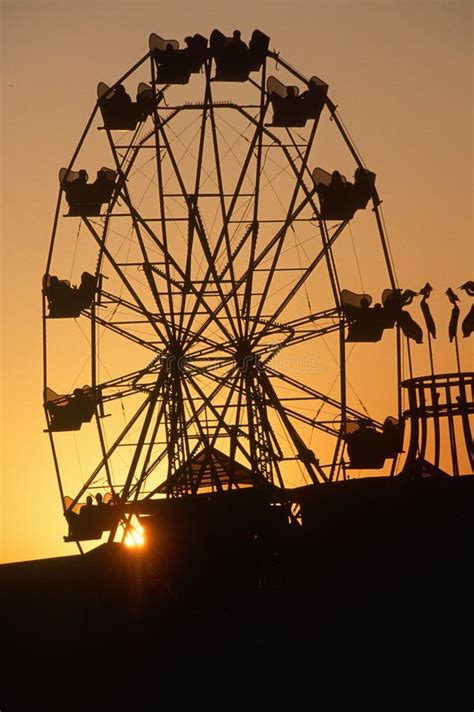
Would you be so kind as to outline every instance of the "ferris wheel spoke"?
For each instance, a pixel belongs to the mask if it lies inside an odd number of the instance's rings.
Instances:
[[[337,308],[341,308],[341,289],[336,265],[328,231],[325,221],[318,215],[318,219],[323,247],[326,250],[325,259],[333,293],[334,302]]]
[[[156,356],[146,367],[109,380],[98,383],[95,387],[95,392],[97,400],[102,406],[105,403],[142,393],[145,395],[154,390],[156,382],[159,377],[161,370],[161,356]],[[148,377],[149,381],[144,380]]]
[[[249,239],[254,237],[254,233],[258,231],[258,224],[250,223],[242,238],[238,243],[233,251],[231,255],[231,260],[228,260],[226,264],[219,274],[219,279],[222,281],[229,271],[231,265],[231,261],[235,261],[235,260],[241,252],[245,246]],[[238,289],[240,285],[240,282],[236,282],[235,288]]]
[[[235,353],[233,349],[226,344],[220,344],[212,342],[208,342],[207,345],[195,351],[190,350],[186,352],[186,360],[191,368],[193,363],[204,362],[210,363],[214,360],[218,363],[230,361],[235,361]],[[222,352],[222,356],[216,356],[216,352]]]
[[[329,240],[329,241],[321,250],[305,270],[297,282],[289,292],[285,298],[275,310],[272,310],[272,314],[268,319],[267,324],[256,338],[255,344],[267,333],[271,325],[277,320],[279,316],[288,305],[323,258],[325,258],[332,246],[343,231],[348,221],[344,221],[339,226]]]
[[[262,69],[261,85],[260,90],[260,106],[257,147],[255,165],[255,195],[252,225],[253,229],[251,235],[251,240],[247,270],[249,277],[246,283],[243,304],[243,316],[250,315],[251,311],[252,293],[255,273],[253,267],[256,252],[258,233],[259,203],[262,169],[262,157],[263,135],[264,119],[270,103],[270,98],[266,94],[265,90],[266,76],[266,62],[264,62]],[[246,318],[245,337],[248,340],[251,323]]]
[[[142,484],[144,484],[162,462],[167,458],[169,458],[169,446],[168,442],[160,451],[158,455],[155,454],[152,461],[148,463],[146,471],[143,472],[142,479]],[[143,495],[143,500],[151,499],[157,492],[161,492],[162,488],[162,482],[159,485],[149,492],[145,493],[142,487],[141,491]],[[164,401],[162,405],[163,414],[164,416]],[[156,446],[156,440],[154,444]]]
[[[328,478],[320,466],[313,452],[304,443],[288,416],[266,372],[262,369],[259,373],[260,380],[263,390],[267,397],[270,405],[274,408],[279,415],[282,422],[296,449],[299,458],[305,467],[313,483],[316,484],[319,482],[317,475],[325,482]]]
[[[314,200],[315,188],[308,189],[302,177],[302,173],[291,156],[287,146],[282,143],[278,137],[264,127],[263,131],[270,137],[273,142],[281,148],[287,160],[288,166],[290,166],[297,182],[306,197],[309,204],[318,220],[324,248],[326,249],[326,259],[336,305],[339,306],[340,300],[339,296],[340,292],[336,269],[331,249],[328,245],[329,240],[325,223],[319,218],[319,209]],[[307,162],[304,164],[304,158],[295,141],[293,135],[287,128],[286,130],[291,142],[304,166],[304,171],[312,178]],[[242,113],[255,123],[255,119],[241,108]],[[316,121],[312,130],[316,131],[317,125]],[[250,313],[250,305],[247,312]],[[291,222],[296,218],[293,217]]]
[[[108,321],[102,318],[96,316],[96,319],[101,325],[114,330],[123,332],[123,335],[140,344],[161,353],[161,349],[156,346],[156,342],[148,341],[142,339],[128,330],[123,329],[122,324],[130,323],[147,324],[148,320],[140,320],[134,321],[124,320],[112,321],[113,316]],[[143,312],[138,305],[134,304],[123,298],[101,289],[100,296],[100,304],[97,306],[108,306],[109,303],[115,306],[113,313],[114,314],[119,307],[137,316],[143,316]],[[157,322],[161,323],[166,321],[166,315],[157,313],[152,315]],[[203,338],[203,343],[216,346],[218,345],[209,339],[206,342]]]
[[[260,429],[264,432],[258,439],[258,451],[262,454],[265,450],[265,457],[275,461],[275,450],[281,456],[281,450],[268,423],[262,399],[255,387],[240,369],[236,373],[238,381],[230,384],[226,382],[222,384],[231,389],[221,412],[210,403],[210,407],[217,420],[217,424],[213,442],[223,435],[219,432],[223,428],[230,441],[231,458],[234,459],[237,448],[249,463],[254,473],[260,469],[259,460],[254,441],[256,437],[255,424],[251,415],[253,409],[258,409],[259,415]],[[226,413],[231,407],[236,415],[229,420],[234,421],[231,426],[228,421],[228,417]],[[206,371],[204,375],[212,380],[220,380],[216,374]],[[242,413],[247,410],[247,426],[241,425]],[[243,442],[248,443],[248,449],[244,448]]]
[[[331,306],[331,308],[293,319],[284,324],[289,328],[296,329],[319,321],[323,319],[339,319],[340,311],[336,308]]]
[[[183,198],[187,206],[189,218],[193,223],[200,241],[201,248],[207,261],[209,273],[213,278],[213,287],[218,291],[225,310],[229,324],[235,338],[237,338],[238,333],[235,327],[234,320],[226,302],[224,302],[224,294],[222,290],[222,286],[218,277],[216,264],[211,253],[211,249],[198,206],[197,196],[190,196],[187,191],[178,165],[165,130],[161,127],[159,127],[160,132],[176,177],[178,181]],[[205,279],[200,291],[200,295],[204,296],[205,289],[204,284],[208,285]],[[189,285],[184,284],[185,288],[189,288]]]
[[[251,270],[255,270],[269,254],[273,248],[277,245],[284,235],[285,229],[284,225],[261,251],[257,257],[255,258],[251,269],[246,270],[242,276],[237,280],[235,288],[237,291],[249,278]],[[300,204],[295,208],[291,217],[291,220],[296,219],[301,212],[308,204],[308,198],[304,198]],[[194,339],[199,337],[201,333],[205,332],[212,321],[212,318],[210,318],[202,324],[196,333],[196,336],[190,340],[190,344],[194,343]],[[220,304],[216,308],[212,316],[217,317],[224,305]],[[225,297],[225,300],[229,300],[232,296],[232,292],[228,292]],[[246,234],[249,236],[250,232]]]
[[[234,306],[239,338],[242,338],[243,334],[237,293],[235,287],[235,274],[232,260],[231,259],[231,251],[229,231],[229,225],[226,214],[226,209],[224,195],[225,190],[223,182],[221,167],[214,109],[212,99],[212,94],[210,93],[211,100],[210,103],[210,117],[214,159],[218,185],[219,199],[219,205],[223,227],[223,231],[226,254],[229,266],[229,272],[232,288]]]
[[[340,330],[340,321],[334,322],[316,328],[304,329],[299,324],[299,328],[293,326],[291,321],[286,323],[275,322],[272,329],[271,327],[265,334],[268,337],[287,335],[280,342],[276,343],[273,340],[269,343],[262,345],[254,351],[258,356],[260,365],[264,367],[278,354],[285,349],[310,340],[315,339]],[[338,313],[333,309],[322,313],[319,316],[324,319],[338,317]],[[310,319],[305,318],[304,323],[314,323],[318,317],[314,316]],[[267,320],[261,320],[263,327],[267,326]],[[294,320],[298,322],[301,320]]]
[[[261,176],[262,142],[263,134],[267,134],[275,144],[284,150],[288,163],[292,168],[296,176],[297,184],[301,184],[304,189],[308,201],[312,200],[311,196],[305,186],[290,154],[288,150],[274,134],[264,127],[263,119],[270,102],[268,95],[265,102],[264,78],[262,76],[261,97],[261,112],[259,120],[259,126],[260,130],[259,135],[258,148],[256,164],[256,199],[254,203],[254,217],[252,225],[254,229],[252,233],[252,240],[249,259],[243,311],[245,315],[251,313],[252,299],[252,289],[255,272],[254,267],[258,233],[258,199]],[[251,325],[247,321],[246,339],[251,335]],[[257,125],[255,120],[252,116],[252,122]],[[291,134],[287,128],[287,132]]]
[[[184,275],[178,264],[172,259],[171,255],[166,255],[165,248],[163,244],[158,241],[156,237],[147,224],[142,220],[137,212],[136,212],[130,204],[130,211],[137,223],[141,223],[148,233],[163,252],[167,259],[183,277]],[[198,302],[210,315],[212,321],[218,325],[227,339],[231,338],[229,333],[225,328],[221,320],[216,318],[212,309],[203,298],[202,299],[194,285],[190,285],[191,291],[197,298]],[[159,269],[149,261],[146,266],[149,272],[153,271],[163,277],[168,285],[173,284],[184,292],[188,291],[187,290],[185,283],[180,283],[168,276],[168,274]],[[168,326],[167,313],[164,311],[159,298],[156,303],[160,308],[161,322]],[[140,312],[143,312],[143,308],[141,308]],[[135,293],[132,290],[132,295]]]
[[[143,302],[131,284],[124,272],[111,254],[103,241],[100,237],[87,217],[82,217],[82,219],[91,234],[98,244],[100,250],[101,248],[119,277],[127,288],[139,307],[140,307],[148,322],[163,343],[167,343],[163,334],[159,328],[156,321]]]
[[[228,394],[223,404],[220,409],[215,406],[212,398],[208,398],[193,376],[189,376],[193,387],[206,404],[206,406],[216,418],[216,423],[210,443],[210,447],[214,447],[217,441],[221,436],[221,432],[224,428],[228,437],[232,438],[237,438],[237,434],[247,437],[243,430],[238,429],[237,433],[233,431],[226,419],[234,395],[237,389],[237,385],[241,376],[239,372],[232,371],[233,379],[229,385],[229,378],[224,379],[220,378],[214,374],[204,373],[207,377],[218,381],[220,385],[228,387]],[[249,454],[239,440],[236,439],[236,444],[240,451],[250,463],[250,458]]]
[[[82,312],[87,318],[92,319],[92,318],[97,325],[114,333],[149,350],[150,350],[157,354],[163,354],[162,350],[157,347],[156,343],[150,341],[140,337],[133,333],[133,332],[126,329],[118,323],[106,320],[96,314],[93,318],[91,312],[87,311]]]
[[[288,148],[281,140],[281,139],[272,132],[264,124],[261,130],[272,142],[276,146],[278,146],[283,153],[287,161],[287,165],[292,171],[297,184],[308,199],[316,215],[319,215],[319,211],[313,197],[316,192],[314,188],[308,189],[302,177],[308,172],[308,177],[312,179],[311,173],[307,161],[302,172],[288,150]],[[236,107],[240,113],[248,119],[250,123],[256,126],[259,125],[255,118],[241,107]],[[301,162],[305,158],[298,149],[291,132],[287,128],[287,132],[293,145],[297,151]],[[317,126],[313,126],[313,132],[316,132]],[[312,140],[314,143],[314,135]]]
[[[310,417],[298,411],[287,406],[282,406],[287,416],[301,423],[308,425],[329,435],[336,437],[340,434],[340,430],[335,427],[332,427],[324,423],[321,423]]]
[[[262,359],[262,365],[266,365],[274,356],[284,348],[302,343],[338,331],[340,328],[339,324],[330,324],[330,325],[309,331],[295,332],[291,334],[279,344],[275,345],[271,344],[259,350],[259,353],[264,354],[268,354],[267,358]],[[280,327],[275,333],[281,333]]]
[[[199,440],[197,441],[195,449],[202,443],[207,449],[209,446],[209,442],[208,433],[204,430],[204,426],[201,424],[201,420],[198,407],[196,407],[195,400],[192,396],[186,379],[182,379],[182,385],[187,398],[187,402],[190,408],[192,415],[192,421],[199,432]],[[204,401],[202,405],[206,405]]]
[[[236,249],[232,251],[229,232],[229,223],[234,210],[235,203],[229,207],[229,211],[227,213],[224,197],[224,186],[218,142],[214,106],[211,100],[210,112],[215,162],[220,198],[220,206],[222,222],[222,234],[225,244],[226,264],[219,276],[220,281],[228,271],[231,283],[231,296],[233,300],[239,328],[239,337],[243,338],[242,317],[245,313],[245,303],[247,298],[244,294],[243,308],[240,307],[238,299],[238,288],[234,268],[234,263],[240,250],[244,247],[250,237],[252,238],[251,257],[254,253],[258,228],[258,213],[262,141],[262,129],[264,119],[269,103],[264,101],[263,91],[261,95],[260,118],[253,137],[251,147],[257,146],[255,177],[255,186],[253,194],[253,208],[252,222],[250,227],[239,241]],[[233,201],[239,196],[244,179],[250,165],[250,161],[243,168],[237,186],[233,192]],[[252,271],[246,286],[246,292],[251,285]],[[216,246],[213,256],[216,260],[219,253]],[[251,156],[250,152],[246,155]]]
[[[217,311],[210,306],[204,297],[202,288],[198,290],[193,282],[186,284],[185,272],[171,254],[167,253],[163,244],[149,226],[131,205],[129,211],[133,212],[139,222],[159,248],[165,258],[181,277],[182,282],[180,283],[170,277],[168,280],[167,273],[159,268],[155,264],[151,264],[151,269],[158,274],[162,276],[164,280],[169,281],[182,291],[189,290],[194,296],[196,301],[193,310],[193,314],[198,312],[201,306],[209,316],[206,323],[208,327],[212,322],[221,330],[226,340],[234,340],[232,336],[221,319],[217,317]],[[182,342],[185,339],[187,330],[186,328]]]
[[[301,165],[298,171],[298,177],[290,200],[284,225],[283,224],[281,239],[278,241],[266,282],[263,289],[263,292],[256,310],[256,319],[260,318],[271,286],[280,257],[285,240],[287,232],[291,224],[291,219],[300,189],[303,175],[305,171],[312,147],[316,132],[316,126],[313,125],[306,147],[306,151],[301,161]],[[251,337],[253,337],[255,331],[255,327],[251,332]]]
[[[162,398],[155,420],[150,438],[147,447],[147,449],[143,464],[141,468],[141,473],[136,479],[135,483],[131,483],[129,491],[129,500],[133,498],[136,502],[142,493],[143,495],[143,488],[147,481],[153,470],[150,467],[154,451],[156,448],[156,442],[159,429],[163,422],[165,414],[166,403],[165,398]]]
[[[159,373],[154,386],[147,400],[148,401],[144,420],[135,450],[132,459],[122,492],[120,496],[123,502],[127,501],[139,464],[142,453],[152,420],[153,415],[157,406],[158,397],[165,383],[165,372],[162,368]]]
[[[286,133],[291,144],[299,160],[299,163],[304,166],[304,170],[301,175],[298,168],[289,151],[287,146],[283,145],[282,149],[286,156],[289,164],[301,189],[307,194],[308,192],[302,176],[306,174],[310,181],[312,181],[312,175],[308,162],[301,151],[299,146],[295,140],[293,133],[286,127]],[[317,129],[317,122],[313,126],[314,136]],[[316,211],[316,207],[314,204],[313,207]]]
[[[387,238],[383,223],[383,219],[381,214],[380,201],[376,200],[372,195],[373,209],[376,219],[377,227],[382,247],[389,280],[392,289],[396,289],[397,283]],[[337,112],[337,107],[328,96],[326,96],[325,103],[331,115],[331,118],[335,123],[342,137],[353,157],[358,167],[363,169],[364,165],[363,161],[352,142]],[[282,63],[297,76],[302,77],[284,62]],[[318,211],[315,207],[315,214],[319,215]],[[338,296],[335,294],[337,304]]]
[[[147,406],[148,405],[149,397],[147,397],[140,405],[120,433],[109,447],[98,464],[72,501],[69,508],[71,511],[105,468],[106,469],[108,463],[117,449],[123,442],[126,437],[137,422]]]
[[[123,186],[128,181],[133,167],[139,155],[141,150],[154,134],[154,129],[143,136],[135,143],[135,139],[138,135],[138,127],[134,137],[129,145],[125,147],[125,154],[121,156],[119,174],[120,178],[112,202],[111,207],[116,204],[120,195]],[[166,119],[161,123],[166,124],[178,111],[177,109],[173,114]],[[157,104],[163,93],[162,91],[155,99]],[[121,150],[121,145],[114,147]]]
[[[198,291],[195,285],[191,283],[189,286],[189,291],[196,299],[193,311],[197,314],[201,306],[209,317],[206,323],[208,327],[212,324],[218,327],[226,341],[232,341],[233,337],[227,329],[222,320],[218,316],[218,311],[212,308],[202,296],[202,291]],[[183,331],[185,335],[180,339],[183,344],[187,335],[191,333],[193,343],[197,340],[202,340],[203,329],[200,329],[195,332],[190,329],[188,324],[183,329],[179,329],[180,333]],[[186,290],[184,283],[180,283],[175,280],[171,280],[174,285],[182,292]],[[160,269],[153,265],[152,269],[163,277],[166,277]]]
[[[231,458],[234,459],[236,450],[238,445],[238,436],[241,430],[240,425],[243,412],[243,379],[241,373],[240,379],[239,386],[237,390],[237,400],[235,414],[234,437],[231,438],[231,449],[230,447]]]
[[[279,147],[283,153],[287,161],[287,166],[292,170],[295,180],[307,199],[316,217],[319,217],[319,208],[313,199],[316,192],[314,186],[310,189],[307,187],[302,177],[307,173],[309,178],[313,180],[307,161],[302,172],[290,153],[287,146],[273,133],[269,131],[267,127],[263,126],[261,131],[270,138],[274,145]],[[305,159],[299,150],[291,132],[287,128],[287,131],[293,146],[297,152],[301,162]],[[255,119],[243,109],[239,108],[240,112],[249,119],[250,122],[256,125]],[[316,131],[317,126],[313,129]]]
[[[212,276],[219,283],[230,269],[232,260],[236,259],[236,253],[231,256],[221,273],[216,276],[215,265],[221,250],[229,224],[237,204],[245,178],[247,174],[259,135],[259,128],[258,124],[249,142],[249,146],[233,191],[229,206],[223,218],[223,225],[217,238],[213,252],[209,255],[207,270],[202,282],[201,293],[205,291]],[[234,288],[222,296],[220,305],[216,308],[216,313],[224,309],[228,312],[227,302],[236,295],[239,287],[244,283],[243,279],[236,281]],[[246,243],[251,232],[244,233],[242,243]],[[189,323],[191,326],[195,317],[195,313],[192,313]],[[210,324],[206,323],[205,329]]]
[[[336,306],[340,306],[340,289],[337,271],[331,247],[328,246],[329,240],[327,227],[325,221],[321,219],[319,209],[314,200],[314,190],[309,192],[303,180],[301,182],[301,188],[309,200],[310,204],[318,223],[323,246],[327,251],[325,256],[329,276],[333,293],[334,301]],[[288,149],[284,146],[283,150],[287,157],[289,165],[295,170],[294,162],[291,159]],[[301,154],[292,134],[288,131],[292,144],[301,158]],[[310,173],[308,166],[306,166],[306,170]],[[311,173],[309,178],[313,180]]]
[[[160,136],[158,112],[155,108],[154,117],[154,133],[156,152],[156,159],[158,186],[160,215],[160,222],[164,251],[165,256],[169,254],[169,249],[166,213],[164,195],[164,185],[162,169],[162,163],[160,155]],[[175,319],[173,301],[171,277],[169,260],[165,257],[165,270],[167,281],[168,301],[173,330],[175,326]]]
[[[198,301],[196,301],[195,307],[189,319],[186,336],[190,336],[187,343],[188,347],[192,346],[195,341],[201,338],[201,336],[209,327],[214,322],[221,322],[218,316],[229,300],[236,294],[238,290],[245,282],[245,278],[240,278],[234,285],[232,289],[225,295],[218,306],[211,313],[205,322],[193,333],[191,327],[197,314],[199,305]],[[238,246],[239,250],[234,253],[234,259],[253,230],[251,226]],[[219,280],[222,280],[229,269],[229,264],[227,264],[223,272],[220,273]],[[210,282],[207,275],[202,284]],[[201,295],[203,290],[201,287],[200,293]]]
[[[192,410],[192,416],[186,421],[185,425],[177,434],[178,437],[184,436],[188,432],[190,428],[197,426],[197,422],[209,407],[208,403],[212,403],[218,396],[221,390],[228,385],[228,380],[231,376],[234,370],[229,370],[226,375],[219,378],[214,378],[216,385],[212,392],[207,395],[197,386],[194,378],[188,374],[189,379],[199,396],[201,404],[197,406],[193,399]],[[148,469],[147,476],[149,476],[154,470],[169,454],[169,448],[167,444],[161,452],[150,465]],[[159,485],[146,495],[143,499],[151,499],[157,492],[162,490],[162,485]],[[192,456],[198,447],[199,443],[197,443],[190,456]]]
[[[171,336],[171,328],[165,316],[166,313],[163,306],[162,301],[157,289],[144,241],[141,234],[140,225],[133,211],[130,211],[133,227],[143,259],[143,268],[150,290],[158,309],[163,317],[163,322],[169,340]],[[121,179],[120,183],[125,202],[130,209],[132,203],[125,178],[122,173],[122,168],[112,137],[111,131],[106,129],[109,142],[116,165],[117,171]],[[168,281],[168,288],[169,290],[168,299],[170,307],[171,325],[174,326],[174,316],[170,291],[172,287]],[[166,246],[166,230],[163,230],[163,239]],[[157,147],[158,164],[161,166],[159,158],[159,147]],[[105,246],[105,239],[103,243]]]
[[[272,367],[267,366],[266,370],[269,376],[281,380],[295,389],[313,397],[317,400],[323,402],[341,412],[342,412],[342,405],[340,401],[329,396],[283,373]],[[367,414],[350,407],[346,403],[345,408],[345,412],[351,419],[358,420],[367,418]],[[375,428],[382,429],[382,423],[377,420],[370,418]]]
[[[190,284],[192,279],[192,263],[194,239],[194,235],[196,228],[196,218],[195,214],[196,206],[196,198],[200,191],[202,173],[208,112],[208,108],[210,97],[210,67],[207,63],[205,67],[206,77],[206,81],[204,103],[201,120],[201,124],[194,185],[194,198],[188,223],[188,232],[185,275],[185,285]],[[180,331],[184,330],[183,329],[188,290],[186,288],[182,293],[180,316]],[[184,334],[183,341],[184,341],[189,330],[188,328]]]
[[[107,136],[119,177],[110,208],[114,206],[118,200],[121,191],[128,180],[132,168],[139,154],[141,147],[146,139],[139,139],[140,126],[138,126],[135,130],[129,144],[122,153],[117,152],[123,150],[121,146],[116,146],[109,128],[105,127]]]

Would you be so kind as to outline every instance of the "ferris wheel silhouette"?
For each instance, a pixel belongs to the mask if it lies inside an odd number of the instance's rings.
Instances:
[[[395,418],[383,423],[352,405],[346,389],[345,342],[377,342],[394,326],[405,302],[389,301],[397,291],[373,172],[365,167],[330,97],[328,84],[316,76],[307,78],[269,48],[269,37],[256,29],[246,44],[237,30],[229,38],[215,29],[208,40],[199,34],[185,38],[185,45],[151,34],[148,52],[114,83],[99,82],[97,102],[69,164],[59,173],[60,189],[43,287],[45,411],[61,498],[69,527],[68,542],[132,535],[138,518],[164,499],[240,490],[267,492],[274,502],[296,483],[322,483],[339,478],[348,466],[378,468],[401,452],[401,433]],[[353,247],[347,233],[361,216],[373,228],[368,250],[380,253],[379,278],[388,289],[383,303],[371,307],[371,296],[348,289],[347,277],[354,270]],[[317,376],[303,359],[308,344],[334,341],[339,393],[318,386]],[[329,163],[331,147],[323,147],[330,131],[338,156]],[[128,93],[136,85],[135,99]]]

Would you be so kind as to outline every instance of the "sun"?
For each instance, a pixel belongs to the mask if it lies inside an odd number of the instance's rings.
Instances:
[[[125,546],[130,548],[134,548],[143,547],[145,542],[144,532],[143,528],[136,517],[133,517],[128,526],[128,529],[125,535],[124,542]]]

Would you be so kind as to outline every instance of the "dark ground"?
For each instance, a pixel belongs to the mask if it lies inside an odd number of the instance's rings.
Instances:
[[[443,481],[355,480],[312,489],[302,494],[303,527],[288,530],[266,520],[255,539],[244,526],[236,527],[231,515],[206,512],[206,525],[179,526],[154,524],[155,547],[149,543],[141,552],[103,544],[86,555],[0,566],[2,652],[0,710],[159,710],[164,709],[327,710],[338,709],[467,710],[474,709],[474,556],[474,476]]]

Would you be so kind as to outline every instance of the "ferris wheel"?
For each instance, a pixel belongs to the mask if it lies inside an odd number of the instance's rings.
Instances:
[[[395,326],[405,303],[396,285],[372,171],[365,167],[329,95],[329,85],[317,76],[306,77],[269,48],[269,37],[257,30],[244,42],[237,31],[228,37],[215,29],[209,39],[197,34],[180,43],[151,34],[148,53],[115,81],[98,83],[97,101],[71,160],[59,173],[59,194],[43,288],[45,412],[61,498],[69,527],[68,542],[131,534],[132,517],[148,512],[156,500],[251,488],[285,491],[302,485],[323,483],[343,476],[347,467],[378,468],[395,459],[402,446],[395,421],[371,416],[361,396],[353,397],[346,368],[350,348],[377,348],[385,332]],[[363,282],[361,266],[370,255],[371,294]],[[358,448],[354,433],[372,445]],[[371,305],[377,289],[383,296],[381,304]]]

